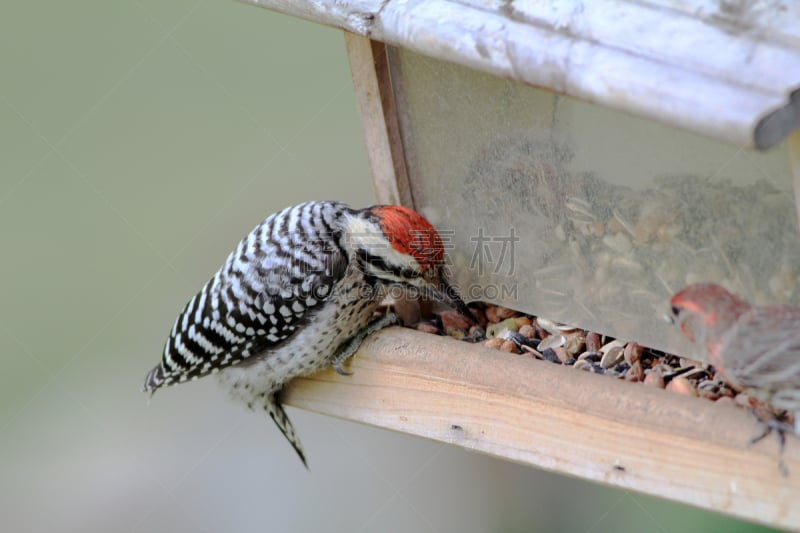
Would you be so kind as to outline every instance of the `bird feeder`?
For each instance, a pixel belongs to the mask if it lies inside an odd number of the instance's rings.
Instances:
[[[495,2],[441,0],[325,1],[247,0],[251,3],[345,30],[345,39],[378,202],[415,207],[442,232],[454,278],[465,299],[491,302],[682,355],[704,358],[672,333],[662,320],[671,294],[694,281],[716,281],[753,303],[800,303],[800,238],[797,201],[800,175],[800,3],[702,0]],[[758,430],[745,411],[599,377],[396,327],[367,339],[353,363],[353,377],[326,372],[292,384],[285,401],[301,407],[443,441],[523,463],[668,498],[766,524],[800,530],[800,440],[789,438],[783,457],[791,475],[780,475],[777,444],[768,439],[750,447],[749,438]]]

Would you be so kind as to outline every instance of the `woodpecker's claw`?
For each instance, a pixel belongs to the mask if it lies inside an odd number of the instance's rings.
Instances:
[[[371,322],[365,327],[342,345],[341,345],[332,359],[331,364],[338,374],[345,376],[352,375],[352,372],[345,371],[342,367],[342,363],[354,354],[367,336],[388,326],[398,324],[402,324],[400,318],[393,313],[389,313]]]
[[[353,375],[353,372],[346,371],[342,368],[341,363],[337,362],[334,362],[332,366],[338,374],[344,376],[348,376]]]

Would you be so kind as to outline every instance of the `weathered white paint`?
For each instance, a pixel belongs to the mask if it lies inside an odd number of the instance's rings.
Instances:
[[[773,0],[597,0],[590,2],[575,0],[482,1],[478,0],[362,0],[358,1],[244,0],[250,3],[298,16],[446,60],[692,130],[744,146],[766,148],[780,142],[800,124],[800,2]]]

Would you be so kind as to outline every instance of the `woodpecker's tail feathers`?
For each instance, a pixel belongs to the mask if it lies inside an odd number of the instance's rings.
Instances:
[[[267,411],[272,419],[297,453],[304,466],[308,469],[308,465],[300,441],[292,424],[285,411],[277,398],[273,395],[267,399],[263,407]]]
[[[151,396],[153,395],[158,388],[165,384],[164,370],[162,365],[158,364],[146,376],[142,390],[144,392],[150,392]]]

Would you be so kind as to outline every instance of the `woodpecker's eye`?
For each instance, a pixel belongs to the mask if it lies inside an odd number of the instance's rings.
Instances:
[[[678,316],[679,312],[680,314],[680,309],[676,306],[672,305],[674,306],[671,306],[671,312],[673,316]]]
[[[417,278],[421,276],[421,273],[416,271],[412,269],[402,269],[402,276],[406,278],[407,279],[412,279]]]

